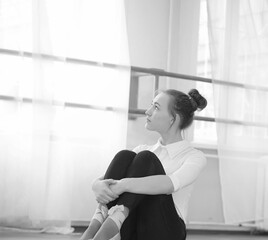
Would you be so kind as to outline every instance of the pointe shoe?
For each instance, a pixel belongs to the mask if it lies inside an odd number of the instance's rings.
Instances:
[[[120,230],[123,223],[126,217],[123,212],[125,209],[126,208],[122,205],[116,205],[109,209],[108,214],[109,218],[114,221],[114,222],[117,226],[119,230],[119,231],[115,236],[108,240],[121,240]]]
[[[96,210],[92,218],[92,220],[95,219],[101,223],[101,224],[105,221],[108,216],[108,209],[107,207],[103,205],[99,205]]]
[[[126,217],[123,212],[124,210],[124,206],[122,205],[116,205],[111,208],[110,208],[108,212],[109,218],[111,218],[117,226],[119,230],[120,230],[123,223]]]
[[[113,237],[110,239],[108,240],[121,240],[120,232],[118,233]]]

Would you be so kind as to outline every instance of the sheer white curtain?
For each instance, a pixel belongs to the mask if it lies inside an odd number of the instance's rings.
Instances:
[[[89,220],[96,205],[90,186],[91,181],[102,174],[115,153],[126,146],[126,138],[129,86],[129,68],[107,68],[103,62],[129,66],[127,38],[124,11],[124,1],[110,0],[87,1],[83,0],[11,0],[0,0],[0,117],[0,190],[0,227],[22,227],[36,229],[43,231],[59,231],[67,233],[73,230],[69,228],[71,220]],[[74,61],[73,59],[100,62],[94,66],[82,61]],[[18,51],[19,55],[7,53],[6,49]],[[34,53],[29,58],[25,51]],[[50,56],[59,56],[56,61]]]
[[[268,2],[264,0],[208,0],[208,22],[212,64],[212,75],[214,80],[215,113],[216,117],[220,166],[220,174],[225,222],[233,224],[253,224],[262,229],[268,229],[268,167],[268,85],[268,10]],[[222,80],[235,84],[229,85],[218,84],[217,80]]]

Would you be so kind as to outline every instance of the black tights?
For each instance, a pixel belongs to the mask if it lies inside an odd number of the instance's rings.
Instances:
[[[122,240],[184,240],[186,237],[186,230],[184,222],[178,215],[174,205],[172,195],[161,194],[157,195],[152,195],[138,194],[125,192],[119,196],[120,197],[106,205],[110,208],[115,205],[123,205],[129,209],[129,215],[124,222],[120,231]],[[131,151],[123,150],[116,154],[109,166],[104,177],[106,179],[113,179],[118,180],[129,177],[142,177],[156,175],[165,175],[165,172],[161,163],[155,154],[149,151],[143,151],[137,154]]]

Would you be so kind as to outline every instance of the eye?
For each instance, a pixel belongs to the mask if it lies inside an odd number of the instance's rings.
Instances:
[[[159,107],[155,104],[154,103],[154,108],[157,110],[159,110]]]
[[[157,110],[159,110],[160,109],[158,105],[152,102],[151,104],[151,108],[152,107]]]

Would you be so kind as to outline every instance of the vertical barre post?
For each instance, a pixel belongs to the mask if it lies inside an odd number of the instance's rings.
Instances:
[[[159,75],[154,75],[154,87],[153,98],[155,94],[155,93],[159,88]]]

